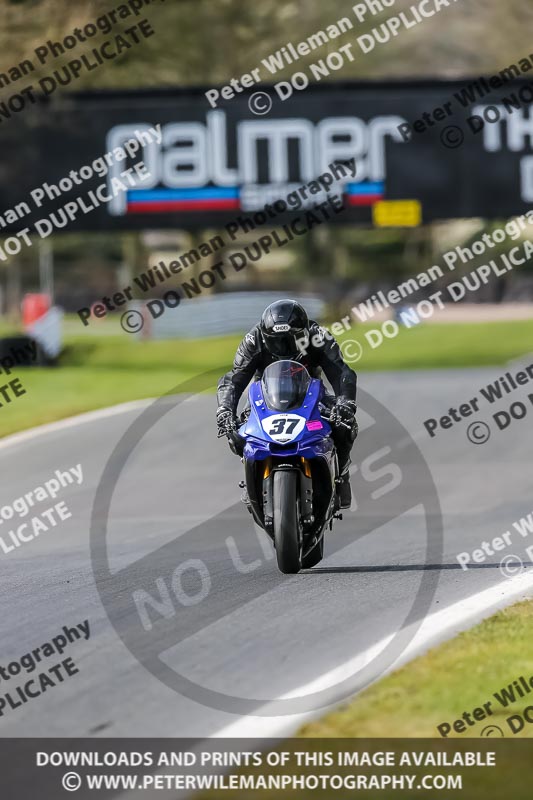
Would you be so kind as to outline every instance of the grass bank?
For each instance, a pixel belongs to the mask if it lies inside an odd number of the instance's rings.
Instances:
[[[528,681],[533,675],[533,601],[526,601],[504,609],[475,627],[413,661],[360,694],[355,700],[323,718],[304,726],[297,736],[322,738],[337,737],[373,738],[377,737],[410,738],[441,737],[437,727],[447,722],[452,728],[447,738],[479,737],[488,726],[498,726],[506,737],[532,738],[533,725],[526,723],[522,730],[514,734],[506,720],[513,715],[519,715],[528,706],[533,705],[533,691],[504,707],[495,696],[522,676]],[[464,722],[466,731],[454,733],[453,722],[489,702],[492,713],[471,725]]]

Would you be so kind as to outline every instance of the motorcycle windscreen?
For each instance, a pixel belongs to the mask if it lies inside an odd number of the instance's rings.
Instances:
[[[269,409],[279,411],[286,411],[292,409],[299,408],[303,403],[311,382],[311,378],[306,368],[294,361],[282,360],[272,364],[265,369],[261,381],[263,396]]]

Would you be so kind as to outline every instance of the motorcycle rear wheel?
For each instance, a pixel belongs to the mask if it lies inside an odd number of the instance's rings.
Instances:
[[[278,568],[283,574],[297,574],[301,568],[299,504],[299,477],[296,472],[288,471],[276,471],[273,477],[273,519],[274,539]]]

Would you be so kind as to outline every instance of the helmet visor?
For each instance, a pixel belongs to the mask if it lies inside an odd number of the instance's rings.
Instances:
[[[271,354],[279,358],[291,358],[296,356],[301,352],[305,352],[302,348],[298,347],[298,343],[302,346],[306,341],[304,329],[292,329],[288,332],[280,333],[263,333],[263,337],[265,345]]]

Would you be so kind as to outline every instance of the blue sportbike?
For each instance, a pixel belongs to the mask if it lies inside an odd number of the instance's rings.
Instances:
[[[338,460],[328,420],[334,398],[328,397],[321,380],[311,378],[306,368],[295,361],[281,360],[267,366],[260,381],[253,382],[249,389],[249,403],[242,416],[237,434],[244,442],[243,459],[245,467],[245,484],[248,496],[248,507],[258,525],[264,529],[273,542],[280,571],[287,574],[297,573],[303,568],[311,568],[322,560],[324,552],[324,533],[327,527],[331,529],[334,517],[343,518],[338,512],[340,505],[337,489],[338,481]]]

